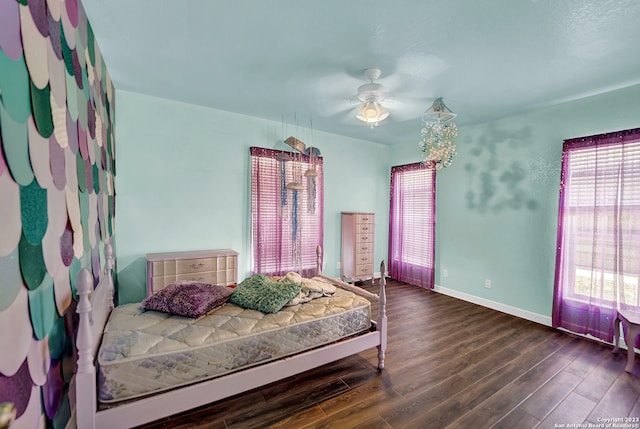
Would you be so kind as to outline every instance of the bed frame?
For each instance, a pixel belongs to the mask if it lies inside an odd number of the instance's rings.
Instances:
[[[103,409],[98,410],[96,372],[95,361],[105,325],[113,308],[114,283],[113,278],[114,254],[111,246],[108,242],[105,246],[105,271],[95,289],[92,274],[86,269],[82,269],[77,278],[79,326],[76,344],[78,352],[77,371],[75,379],[76,419],[78,429],[95,428],[128,428],[146,423],[217,401],[312,369],[374,347],[378,349],[378,369],[383,370],[387,337],[387,327],[384,260],[381,264],[381,277],[379,294],[372,293],[321,273],[322,261],[321,247],[317,247],[317,274],[338,286],[378,302],[379,311],[376,321],[371,321],[376,328],[366,333],[315,349],[226,375]]]

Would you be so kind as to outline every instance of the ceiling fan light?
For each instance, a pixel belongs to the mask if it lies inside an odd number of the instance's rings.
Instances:
[[[375,101],[368,101],[363,103],[356,115],[356,118],[366,123],[372,124],[376,124],[384,120],[389,116],[389,112],[381,105]]]
[[[390,114],[384,107],[380,105],[379,107],[378,116],[378,122],[380,122],[384,120],[390,116]]]
[[[363,113],[366,118],[369,119],[377,118],[378,114],[378,112],[376,108],[376,106],[371,103],[367,103],[363,109]]]

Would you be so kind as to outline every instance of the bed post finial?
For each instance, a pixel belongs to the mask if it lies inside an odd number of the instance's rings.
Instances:
[[[316,276],[320,276],[322,272],[322,249],[320,245],[319,244],[316,248],[316,254],[317,258],[316,263],[317,263],[316,268]]]

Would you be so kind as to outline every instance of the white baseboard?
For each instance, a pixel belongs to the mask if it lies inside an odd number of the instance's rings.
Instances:
[[[509,314],[547,326],[551,327],[552,323],[551,317],[532,312],[476,296],[437,285],[434,286],[434,291],[440,293],[469,302],[505,313]]]

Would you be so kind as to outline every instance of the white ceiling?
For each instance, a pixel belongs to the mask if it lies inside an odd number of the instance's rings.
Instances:
[[[411,142],[419,140],[422,113],[438,95],[458,114],[457,124],[477,123],[640,83],[640,1],[636,0],[287,0],[137,0],[82,0],[116,89],[123,89],[277,121],[307,127],[385,144]],[[364,70],[371,67],[382,69],[381,82],[389,92],[388,106],[392,116],[373,130],[355,118],[353,98],[359,85],[365,83]]]

